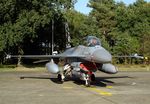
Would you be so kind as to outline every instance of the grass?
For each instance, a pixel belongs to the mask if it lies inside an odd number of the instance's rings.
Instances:
[[[150,71],[150,65],[145,65],[141,64],[137,65],[132,65],[129,64],[125,65],[115,65],[117,66],[119,71]]]
[[[7,71],[46,71],[46,68],[44,66],[36,65],[38,66],[32,65],[33,66],[29,65],[22,65],[17,67],[16,65],[1,65],[0,68],[0,72]]]
[[[0,65],[0,72],[7,71],[47,71],[45,67],[43,66],[45,65],[22,65],[18,67],[15,66],[17,65]],[[117,66],[119,71],[150,71],[150,65],[141,65],[143,64],[139,65],[134,65],[126,64],[128,65],[126,65],[118,64],[114,66]]]

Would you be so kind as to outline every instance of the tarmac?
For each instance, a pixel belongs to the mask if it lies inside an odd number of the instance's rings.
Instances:
[[[101,72],[97,72],[96,75],[96,81],[92,83],[91,87],[86,87],[84,86],[84,82],[77,79],[70,79],[65,82],[62,84],[57,81],[55,75],[52,75],[46,72],[15,71],[11,72],[10,71],[6,72],[0,72],[0,104],[150,104],[150,72],[118,72],[117,74],[113,75],[106,74]]]

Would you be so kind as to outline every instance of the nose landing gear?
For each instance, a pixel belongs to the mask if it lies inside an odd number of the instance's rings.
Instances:
[[[87,74],[86,73],[84,80],[85,78],[85,85],[86,87],[90,87],[91,84],[91,80],[89,75]]]
[[[90,74],[86,74],[84,80],[85,78],[85,85],[86,87],[90,87],[91,86],[91,82],[95,81],[95,75],[94,74],[88,75]]]

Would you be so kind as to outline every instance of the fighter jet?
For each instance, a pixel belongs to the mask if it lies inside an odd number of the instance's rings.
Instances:
[[[101,42],[100,41],[97,37],[93,36],[87,36],[85,40],[86,40],[86,45],[81,45],[74,47],[68,49],[62,53],[57,55],[25,55],[19,56],[23,58],[38,59],[48,59],[51,61],[47,63],[46,64],[46,68],[49,72],[53,74],[57,74],[57,77],[59,81],[63,82],[68,76],[80,78],[81,80],[85,81],[85,86],[90,86],[92,81],[96,80],[95,79],[95,77],[94,73],[99,70],[100,71],[111,74],[116,74],[118,71],[117,67],[111,64],[112,60],[112,56],[111,55],[105,48],[101,46]],[[58,63],[55,63],[53,59],[58,58],[64,61],[65,64],[61,67],[59,67]],[[10,55],[6,57],[12,58],[10,57],[18,57],[18,55]]]

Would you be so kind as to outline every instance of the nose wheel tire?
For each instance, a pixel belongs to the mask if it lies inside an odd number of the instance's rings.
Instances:
[[[91,80],[90,75],[86,74],[85,75],[85,85],[86,87],[90,87],[91,83]]]
[[[85,82],[85,86],[88,87],[92,86],[91,85],[91,81],[90,80],[86,80]]]
[[[89,75],[85,81],[85,85],[86,87],[90,87],[91,86],[91,82],[96,80],[94,73],[93,75],[92,73],[89,79]]]

